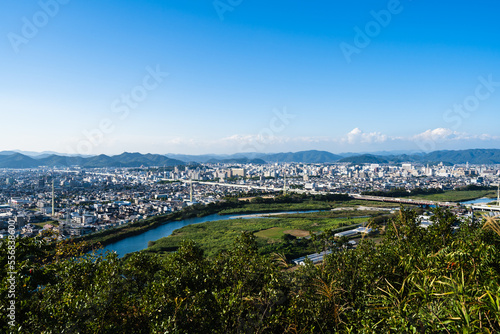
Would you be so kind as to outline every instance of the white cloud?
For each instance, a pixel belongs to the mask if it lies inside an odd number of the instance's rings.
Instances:
[[[358,128],[356,128],[347,134],[346,139],[348,143],[353,144],[359,141],[359,137],[362,135],[362,131]]]
[[[487,141],[492,140],[496,140],[500,139],[500,137],[487,134],[482,134],[476,135],[460,132],[454,131],[450,129],[446,128],[437,128],[432,130],[430,129],[423,132],[412,137],[411,139],[415,141],[437,141],[441,142],[452,141],[457,141],[464,140],[462,141],[473,140],[482,140]]]
[[[384,142],[388,140],[388,136],[385,135],[379,132],[366,133],[358,128],[354,128],[353,130],[348,133],[345,137],[340,139],[341,142],[346,142],[350,144],[365,143],[380,143]]]
[[[125,136],[107,135],[99,145],[93,145],[91,154],[108,153],[118,154],[124,151],[135,151],[157,153],[182,153],[193,154],[216,153],[257,152],[263,153],[314,149],[326,150],[333,152],[351,151],[390,150],[398,149],[428,151],[443,149],[451,149],[481,147],[485,146],[496,147],[500,137],[488,134],[470,134],[457,132],[447,128],[440,128],[430,129],[415,135],[411,134],[404,136],[392,136],[378,132],[365,132],[357,127],[342,136],[304,136],[296,137],[282,136],[271,134],[241,134],[216,138],[170,136],[156,135],[149,136],[129,135]],[[76,136],[67,142],[75,150],[82,138]]]
[[[432,141],[441,140],[452,139],[458,136],[458,133],[446,128],[437,128],[432,130],[430,129],[425,131],[412,137],[413,140],[434,140]]]

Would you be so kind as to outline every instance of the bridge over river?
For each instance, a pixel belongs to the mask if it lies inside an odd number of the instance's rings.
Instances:
[[[350,198],[371,201],[376,201],[406,204],[421,206],[457,207],[460,204],[451,202],[442,202],[414,199],[406,199],[377,196],[372,196],[356,194],[349,194]],[[179,179],[180,182],[197,184],[214,185],[228,187],[242,188],[260,190],[271,192],[276,192],[283,191],[283,187],[268,187],[243,184],[238,184],[214,182],[195,181],[189,180]],[[287,187],[286,191],[289,192],[314,194],[315,195],[325,195],[332,194],[331,192],[297,189],[290,189]]]

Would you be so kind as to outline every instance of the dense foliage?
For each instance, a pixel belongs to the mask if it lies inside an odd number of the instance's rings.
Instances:
[[[152,254],[138,253],[121,260],[115,254],[77,256],[82,249],[79,245],[61,244],[51,253],[43,241],[35,239],[18,239],[16,243],[16,327],[9,327],[7,315],[8,248],[6,241],[1,244],[0,263],[2,267],[0,293],[1,311],[0,332],[43,333],[283,333],[477,333],[492,333],[500,331],[500,240],[498,223],[490,218],[484,227],[482,222],[460,222],[447,211],[436,211],[434,224],[426,229],[420,228],[415,211],[403,209],[397,217],[390,220],[385,227],[385,238],[379,245],[365,239],[356,249],[347,250],[342,243],[330,239],[326,232],[323,242],[334,250],[321,265],[307,264],[291,270],[282,256],[260,256],[254,236],[248,232],[240,235],[231,248],[208,258],[193,242],[185,241],[176,253],[162,257]]]
[[[487,190],[493,190],[493,191],[497,189],[497,187],[493,186],[485,186],[473,184],[468,185],[463,187],[461,187],[457,190],[466,191],[470,191]]]
[[[426,188],[424,189],[420,188],[416,188],[408,191],[404,188],[396,188],[386,191],[369,191],[361,193],[364,195],[378,196],[387,197],[408,197],[420,195],[425,195],[443,193],[445,192],[442,189],[436,188]]]
[[[388,191],[372,191],[362,193],[365,195],[369,195],[387,197],[408,197],[429,200],[433,201],[460,202],[474,200],[483,197],[496,197],[496,190],[493,190],[492,187],[486,187],[471,185],[453,190],[449,190],[445,191],[435,188],[422,189],[418,188],[408,191],[403,188],[399,188]]]

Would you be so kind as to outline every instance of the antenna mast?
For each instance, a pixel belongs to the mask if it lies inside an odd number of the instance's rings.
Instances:
[[[190,182],[190,202],[193,203],[193,181],[191,177]]]
[[[55,212],[54,197],[54,180],[52,180],[52,217],[54,217]]]
[[[287,192],[286,185],[286,170],[283,170],[284,180],[283,191],[283,195],[286,195],[286,190]]]
[[[500,181],[497,186],[498,187],[497,192],[497,205],[500,206]]]

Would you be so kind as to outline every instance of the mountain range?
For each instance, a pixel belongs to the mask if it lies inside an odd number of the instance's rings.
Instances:
[[[395,164],[407,162],[408,163],[436,164],[441,162],[448,165],[453,164],[500,164],[500,149],[471,149],[467,150],[447,151],[436,151],[428,153],[421,153],[409,154],[405,153],[397,154],[384,153],[379,155],[373,154],[360,154],[350,153],[343,155],[337,155],[329,152],[312,150],[306,151],[268,154],[264,153],[239,153],[231,155],[191,155],[169,154],[165,155],[155,154],[127,153],[111,156],[106,155],[88,156],[71,156],[49,152],[40,153],[32,152],[25,154],[20,151],[0,151],[0,168],[35,168],[40,166],[59,167],[79,166],[86,168],[111,167],[140,167],[185,165],[196,163],[225,163],[244,164],[248,163],[259,164],[282,162],[313,163],[332,163],[336,162],[358,164],[375,163],[384,164],[388,163]]]
[[[101,155],[88,157],[76,156],[64,156],[53,154],[48,156],[32,157],[20,153],[16,153],[5,155],[0,153],[0,168],[33,168],[41,166],[56,167],[62,167],[77,166],[89,168],[110,167],[133,167],[168,166],[173,166],[186,164],[182,161],[169,158],[163,155],[151,154],[129,153],[125,153],[113,156]]]
[[[452,151],[450,150],[436,151],[424,154],[420,153],[415,154],[379,155],[365,154],[347,157],[339,160],[338,162],[346,162],[358,164],[367,163],[378,163],[382,164],[387,163],[395,164],[402,163],[410,163],[435,164],[442,163],[446,165],[463,164],[467,163],[474,164],[500,164],[500,149],[469,149],[467,150],[460,150]]]

